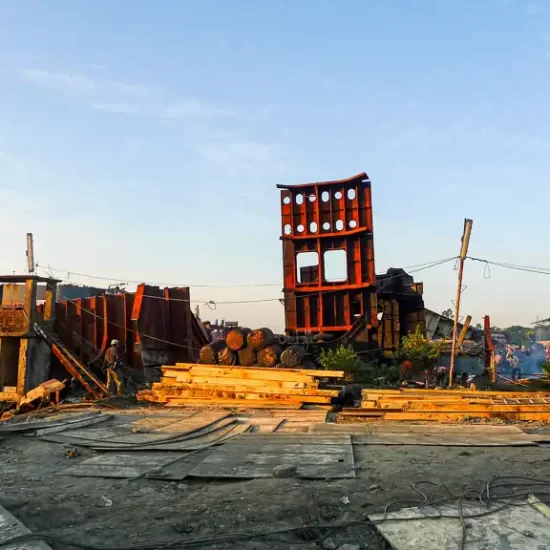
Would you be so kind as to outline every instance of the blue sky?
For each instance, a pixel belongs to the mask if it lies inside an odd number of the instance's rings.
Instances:
[[[228,1],[38,2],[4,0],[0,5],[0,223],[2,235],[1,272],[21,271],[24,265],[25,232],[34,231],[38,263],[56,268],[130,279],[206,285],[270,282],[274,286],[243,288],[192,287],[192,299],[223,301],[278,298],[282,281],[279,198],[275,185],[344,178],[364,170],[372,178],[377,272],[458,255],[464,216],[474,218],[470,255],[499,261],[550,267],[550,250],[546,243],[550,228],[550,2],[516,0],[410,1]],[[472,313],[475,323],[488,313],[496,324],[529,323],[538,316],[550,316],[550,276],[492,268],[489,279],[482,264],[467,263],[462,313]],[[202,308],[205,317],[238,319],[246,324],[283,328],[283,308],[277,301],[242,305],[219,305],[215,312]],[[457,276],[450,263],[415,275],[425,283],[426,306],[436,310],[452,307]],[[71,281],[94,282],[71,274]]]

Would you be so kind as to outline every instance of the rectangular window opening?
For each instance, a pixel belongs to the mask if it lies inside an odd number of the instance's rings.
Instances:
[[[319,280],[319,258],[317,252],[302,252],[297,254],[296,258],[297,274],[297,279],[298,283],[307,284],[317,283]]]
[[[335,250],[329,250],[324,253],[324,278],[326,282],[342,282],[348,280],[347,259],[347,255],[345,249],[339,249]]]

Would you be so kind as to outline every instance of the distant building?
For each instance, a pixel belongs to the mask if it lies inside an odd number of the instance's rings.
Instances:
[[[430,339],[434,340],[441,339],[452,339],[454,320],[429,309],[425,309],[426,329],[426,336]],[[476,333],[482,332],[471,325],[466,332],[465,339],[476,339]],[[457,331],[459,335],[464,327],[463,323],[457,322]]]
[[[65,284],[63,285],[59,285],[58,290],[58,300],[74,300],[82,298],[88,298],[102,295],[106,293],[108,289],[101,288],[82,285]]]

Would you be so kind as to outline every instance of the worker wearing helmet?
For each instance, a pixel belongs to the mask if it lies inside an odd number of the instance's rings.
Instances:
[[[104,358],[104,366],[107,376],[107,385],[109,392],[114,381],[118,397],[122,395],[123,385],[123,376],[124,360],[121,348],[120,348],[118,339],[113,339],[111,342],[111,346],[106,350]]]

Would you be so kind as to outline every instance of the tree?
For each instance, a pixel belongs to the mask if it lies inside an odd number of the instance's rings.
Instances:
[[[449,308],[443,311],[442,311],[441,315],[450,319],[454,319],[454,315],[452,309]]]
[[[504,333],[507,339],[510,344],[519,346],[528,347],[530,346],[533,340],[534,331],[529,328],[516,325],[504,329]]]
[[[415,332],[403,337],[401,347],[400,354],[402,358],[411,361],[413,367],[426,369],[432,366],[440,353],[442,342],[431,342],[421,331],[418,325]]]

